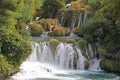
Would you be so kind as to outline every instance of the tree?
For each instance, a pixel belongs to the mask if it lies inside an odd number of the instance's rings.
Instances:
[[[17,65],[20,64],[20,63],[22,59],[20,58],[23,58],[24,60],[25,56],[26,56],[30,53],[31,49],[31,47],[29,39],[28,38],[27,39],[25,35],[20,33],[16,28],[15,26],[16,26],[19,19],[21,15],[21,11],[24,5],[24,0],[1,0],[0,5],[0,18],[1,16],[0,21],[0,45],[1,43],[0,48],[2,49],[0,49],[2,54],[6,57],[7,57],[7,60],[11,63],[17,63],[13,65]],[[24,46],[25,45],[27,46]]]
[[[55,18],[58,10],[65,6],[65,4],[64,0],[44,0],[44,2],[41,8],[42,9],[41,13],[42,11],[42,15],[41,16],[45,18]]]
[[[120,1],[118,0],[99,0],[100,6],[94,6],[92,5],[90,10],[92,11],[90,12],[94,12],[93,14],[93,18],[89,20],[87,21],[89,22],[84,23],[83,28],[85,38],[87,38],[89,42],[92,41],[92,42],[96,42],[96,40],[98,41],[99,39],[100,45],[101,46],[105,49],[106,49],[108,54],[112,56],[111,57],[115,56],[118,57],[115,55],[120,55],[119,53],[120,47],[120,36],[119,38],[120,34],[120,8],[119,9],[120,5]],[[97,3],[94,2],[96,0],[91,0],[89,0],[93,2],[89,2],[87,2],[91,4],[90,5],[95,3],[96,5]]]

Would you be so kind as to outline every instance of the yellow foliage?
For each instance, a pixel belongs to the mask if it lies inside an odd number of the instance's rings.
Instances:
[[[31,30],[31,34],[34,36],[36,36],[41,35],[44,31],[43,27],[39,24],[37,23],[33,23],[35,24],[30,25]]]
[[[51,28],[52,27],[57,27],[58,25],[58,20],[56,19],[46,19],[46,23],[48,24],[49,31]]]
[[[84,2],[83,0],[77,0],[73,2],[71,2],[72,6],[72,9],[77,10],[87,11],[87,6]]]
[[[61,36],[68,35],[70,33],[68,29],[63,27],[55,27],[53,31],[55,34],[56,35]]]
[[[33,1],[31,5],[33,9],[32,13],[34,17],[38,14],[39,6],[38,8],[38,4],[37,6]]]

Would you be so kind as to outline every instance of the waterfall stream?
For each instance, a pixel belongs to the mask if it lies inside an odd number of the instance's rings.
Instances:
[[[112,74],[100,73],[98,72],[84,71],[85,67],[85,62],[89,60],[90,61],[90,65],[89,69],[94,71],[100,69],[99,64],[100,60],[96,59],[97,58],[92,59],[88,59],[85,57],[84,57],[80,48],[72,44],[64,43],[60,43],[57,47],[55,53],[52,53],[51,49],[50,48],[49,42],[42,42],[38,43],[32,43],[32,47],[33,49],[31,54],[27,59],[27,60],[22,63],[20,67],[20,72],[19,72],[13,76],[5,80],[50,80],[79,80],[93,80],[91,79],[97,80],[97,78],[102,79],[100,80],[109,79],[107,78],[112,79],[119,80],[120,78],[117,76]],[[88,49],[92,49],[91,47]],[[100,77],[103,76],[105,77]],[[78,70],[75,70],[76,69]]]
[[[48,63],[53,64],[60,67],[60,68],[67,69],[75,69],[74,64],[75,63],[77,64],[76,68],[79,69],[83,70],[84,68],[85,61],[86,59],[82,54],[81,50],[75,46],[74,48],[73,44],[61,43],[57,46],[55,53],[52,53],[48,42],[45,42],[41,44],[35,43],[33,43],[33,49],[32,53],[27,60],[28,61],[35,62]],[[77,56],[78,54],[77,58],[78,56],[78,60],[75,62],[74,60],[75,56],[75,52]]]

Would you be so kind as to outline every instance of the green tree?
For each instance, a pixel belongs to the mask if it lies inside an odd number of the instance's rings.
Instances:
[[[7,56],[7,60],[10,62],[15,64],[16,65],[20,64],[22,59],[23,59],[30,53],[31,49],[30,40],[29,42],[30,38],[29,40],[25,35],[26,34],[23,34],[17,30],[15,26],[16,26],[20,16],[21,16],[21,12],[22,8],[24,5],[24,0],[1,0],[0,5],[0,18],[1,16],[0,21],[0,43],[1,52],[6,58]]]
[[[84,24],[82,27],[82,28],[84,32],[84,37],[87,38],[88,41],[90,42],[94,42],[99,41],[101,46],[105,48],[111,57],[115,57],[114,56],[119,54],[120,46],[120,36],[119,38],[120,34],[120,8],[119,9],[120,5],[120,1],[118,0],[99,0],[100,2],[100,7],[94,6],[92,5],[90,10],[93,12],[94,17],[86,22]],[[95,3],[93,2],[89,3],[91,4]],[[93,1],[95,0],[91,0]],[[96,2],[95,4],[97,4]]]
[[[44,2],[41,8],[42,10],[41,9],[42,14],[41,12],[42,16],[42,17],[47,18],[55,18],[58,10],[65,6],[65,1],[63,0],[44,0]]]

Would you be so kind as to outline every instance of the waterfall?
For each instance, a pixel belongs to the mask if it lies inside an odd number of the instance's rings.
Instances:
[[[64,14],[64,12],[62,12],[61,17],[61,23],[60,21],[61,26],[63,26]]]
[[[84,16],[83,22],[85,22],[88,14],[88,12],[86,12]]]
[[[89,59],[90,63],[89,70],[101,70],[100,66],[99,66],[101,59],[102,58],[97,59],[96,51],[92,46],[91,44],[88,44],[88,50],[87,50],[89,55]]]
[[[78,28],[79,28],[82,22],[82,13],[80,11],[78,23]]]
[[[77,12],[75,15],[74,13],[72,20],[71,25],[71,29],[72,31],[75,26],[76,21],[77,17],[77,14],[76,16]]]
[[[32,48],[33,46],[33,50],[32,53],[27,60],[28,61],[34,61],[38,62],[47,63],[53,64],[60,67],[60,68],[65,69],[78,69],[83,70],[84,68],[84,66],[86,58],[83,56],[81,51],[78,47],[74,46],[72,45],[74,44],[62,43],[61,43],[58,45],[54,54],[52,53],[48,42],[44,42],[40,44],[38,43],[33,43]],[[76,64],[76,66],[73,65]],[[77,57],[75,56],[78,55]],[[77,58],[78,56],[78,60]],[[76,61],[75,59],[76,57]]]
[[[78,53],[78,57],[79,57],[77,65],[77,69],[79,69],[83,70],[85,65],[85,60],[87,60],[82,54],[81,50],[77,48],[76,49]]]
[[[96,55],[96,51],[93,48],[91,44],[88,44],[88,48],[86,48],[86,58],[85,55],[84,57],[80,48],[72,44],[68,43],[60,43],[57,47],[55,51],[55,53],[52,53],[51,49],[50,48],[49,42],[43,42],[41,43],[32,43],[32,47],[33,49],[32,53],[27,60],[27,61],[34,62],[47,63],[57,66],[62,69],[73,69],[71,70],[75,69],[84,70],[85,68],[85,61],[89,61],[90,63],[89,70],[100,70],[99,64],[101,59],[97,59]]]

